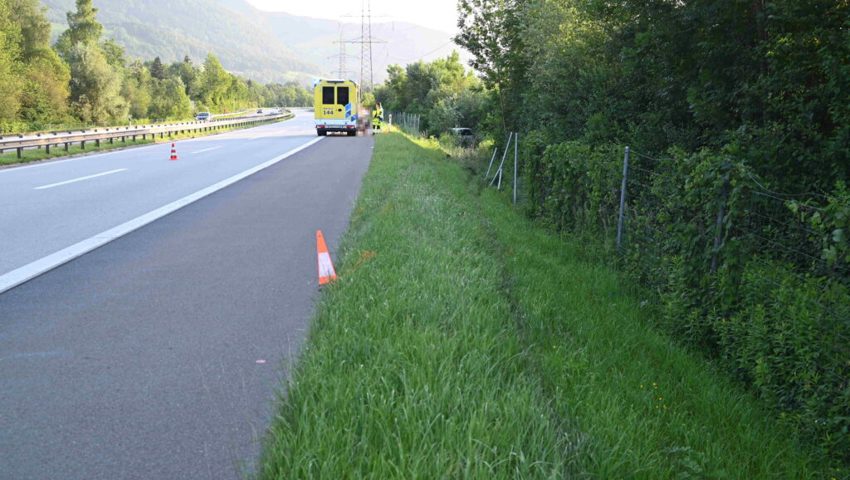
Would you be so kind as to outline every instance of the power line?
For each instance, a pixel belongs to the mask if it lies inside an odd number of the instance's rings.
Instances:
[[[339,26],[339,40],[333,43],[339,44],[339,52],[337,56],[327,57],[330,58],[338,57],[338,63],[337,78],[341,79],[345,79],[351,71],[347,67],[347,59],[352,58],[357,58],[347,54],[346,49],[346,44],[350,42],[344,41],[343,35],[344,29],[342,23]]]
[[[370,0],[361,0],[361,35],[358,39],[344,41],[344,43],[360,44],[361,48],[360,63],[360,81],[361,91],[370,91],[374,89],[373,60],[372,45],[378,43],[387,43],[386,41],[375,39],[372,35],[372,19],[371,4]]]

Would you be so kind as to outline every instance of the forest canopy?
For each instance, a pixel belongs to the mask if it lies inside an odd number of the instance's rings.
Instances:
[[[103,29],[91,0],[76,0],[76,10],[67,13],[68,28],[61,34],[55,45],[51,45],[51,27],[38,0],[0,0],[0,132],[32,131],[72,126],[84,126],[126,123],[130,121],[187,119],[196,111],[223,113],[264,106],[306,106],[312,102],[312,94],[297,82],[262,84],[226,72],[217,57],[211,53],[198,64],[187,56],[181,61],[165,65],[158,56],[151,60],[127,59],[122,47],[112,40],[104,38]]]

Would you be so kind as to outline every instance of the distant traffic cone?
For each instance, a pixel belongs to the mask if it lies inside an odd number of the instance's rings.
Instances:
[[[328,284],[332,281],[337,279],[337,277],[321,230],[316,231],[319,284],[320,286]]]
[[[170,159],[171,161],[175,161],[178,160],[177,151],[176,153],[175,143],[172,143],[171,148],[171,152]]]

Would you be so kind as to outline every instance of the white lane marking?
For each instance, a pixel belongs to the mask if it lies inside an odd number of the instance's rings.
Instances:
[[[77,178],[65,181],[47,185],[42,186],[33,188],[36,190],[41,190],[53,188],[83,181],[99,177],[110,175],[121,172],[127,171],[126,167],[121,169],[118,169],[87,176]]]
[[[94,153],[61,160],[47,160],[28,165],[13,166],[0,169],[0,174],[15,172],[36,168],[51,166],[64,163],[103,157],[121,154],[125,154],[129,152],[139,152],[158,147],[164,146],[164,144],[156,144],[147,146],[128,148],[124,148],[101,153]]]
[[[217,147],[213,147],[191,152],[191,154],[198,154],[215,150],[222,148],[221,146],[215,146]]]
[[[196,192],[87,239],[9,272],[0,276],[0,294],[42,274],[81,256],[114,240],[132,232],[158,219],[167,215],[273,165],[321,141],[325,137],[318,137],[298,147],[270,160]]]

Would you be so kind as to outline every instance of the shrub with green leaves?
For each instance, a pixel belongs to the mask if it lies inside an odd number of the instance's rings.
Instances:
[[[618,196],[617,171],[621,168],[616,159],[618,148],[612,145],[594,147],[578,142],[566,142],[545,147],[540,157],[531,156],[525,167],[526,173],[532,178],[529,195],[533,215],[547,219],[557,229],[591,228],[595,231],[610,232],[614,226]],[[537,148],[541,134],[533,133],[523,140],[530,145],[524,146],[524,154]]]
[[[693,154],[675,148],[656,159],[633,151],[628,178],[624,236],[620,260],[629,277],[653,294],[660,307],[659,326],[713,357],[734,376],[776,409],[778,415],[839,459],[850,461],[850,302],[846,265],[848,248],[844,234],[850,214],[847,190],[840,183],[824,203],[786,201],[763,188],[766,181],[755,176],[730,145],[718,152],[707,148]],[[577,141],[547,145],[547,135],[536,131],[525,136],[525,173],[530,181],[528,212],[558,230],[584,234],[592,231],[611,240],[615,233],[622,168],[622,147],[610,145],[596,147]]]

